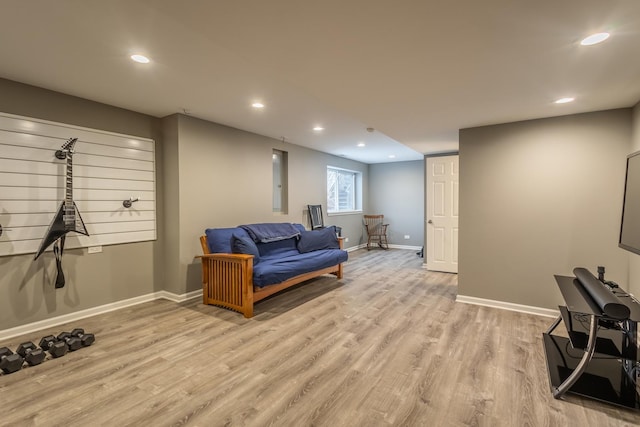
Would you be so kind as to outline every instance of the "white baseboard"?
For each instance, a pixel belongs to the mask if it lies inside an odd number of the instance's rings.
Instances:
[[[483,306],[502,309],[548,317],[559,317],[559,311],[557,310],[543,308],[506,302],[461,295],[456,296],[456,302]]]
[[[161,298],[169,300],[174,302],[179,303],[202,296],[202,290],[197,290],[189,292],[185,294],[180,295],[169,292],[162,290],[164,291],[159,291],[154,294],[157,295],[157,299]]]
[[[420,246],[421,247],[415,246],[405,245],[389,244],[389,248],[396,249],[403,249],[410,250],[419,251],[423,248]]]
[[[389,244],[389,248],[394,249],[403,249],[410,250],[419,251],[423,248],[421,247],[415,246],[403,245]],[[361,244],[344,249],[348,252],[354,251],[360,249],[364,249],[367,247],[366,243],[362,243],[364,244]]]
[[[32,333],[44,329],[66,323],[73,322],[90,317],[139,304],[159,299],[166,299],[178,303],[202,296],[202,291],[198,290],[180,295],[165,291],[160,291],[149,294],[136,297],[75,312],[40,321],[35,322],[0,331],[0,340],[9,339],[20,335]]]

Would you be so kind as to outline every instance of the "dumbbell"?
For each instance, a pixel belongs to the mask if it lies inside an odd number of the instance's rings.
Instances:
[[[10,349],[6,347],[2,347],[0,350],[0,368],[5,374],[9,374],[17,371],[21,369],[23,365],[24,359],[18,354],[14,354]]]
[[[95,335],[90,333],[85,333],[84,329],[80,328],[76,328],[71,331],[71,335],[80,339],[82,343],[82,346],[85,347],[92,345],[95,341]]]
[[[62,332],[57,336],[57,340],[66,343],[68,347],[69,351],[76,351],[82,347],[82,341],[77,337],[73,336],[68,332]]]
[[[61,357],[65,355],[69,349],[67,344],[63,341],[58,341],[56,337],[52,335],[43,337],[40,341],[39,345],[43,350],[49,352],[52,357],[55,358]]]
[[[33,366],[38,365],[44,361],[46,356],[45,352],[40,348],[36,347],[36,345],[32,342],[26,342],[19,345],[16,351],[17,355],[18,354],[26,361],[29,366]]]

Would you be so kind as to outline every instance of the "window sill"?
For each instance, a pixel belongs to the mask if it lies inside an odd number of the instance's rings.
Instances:
[[[348,211],[334,212],[330,212],[327,214],[329,217],[334,216],[356,215],[362,215],[364,211],[360,210],[355,210],[357,211]]]

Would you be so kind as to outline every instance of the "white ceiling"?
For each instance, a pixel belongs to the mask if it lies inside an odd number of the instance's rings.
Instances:
[[[0,77],[18,81],[160,117],[183,111],[193,116],[368,163],[422,159],[422,154],[457,150],[459,128],[632,106],[640,100],[640,0],[449,0],[328,0],[312,2],[301,0],[186,0],[0,0]],[[598,46],[584,47],[577,42],[585,36],[597,31],[611,31],[611,38]],[[129,54],[144,53],[153,61],[146,65],[133,63]],[[557,105],[552,100],[565,96],[575,96],[574,103]],[[249,105],[258,99],[267,106],[259,112]],[[326,128],[321,133],[311,130],[318,123]],[[367,147],[357,148],[357,142],[365,142]]]

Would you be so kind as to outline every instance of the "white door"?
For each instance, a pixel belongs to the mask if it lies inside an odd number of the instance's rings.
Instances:
[[[459,183],[459,159],[457,154],[452,156],[430,157],[426,159],[426,240],[426,268],[429,270],[458,273],[458,225],[459,207],[458,203]]]

